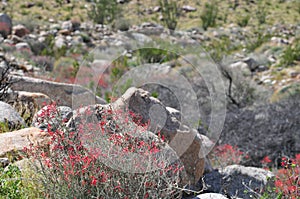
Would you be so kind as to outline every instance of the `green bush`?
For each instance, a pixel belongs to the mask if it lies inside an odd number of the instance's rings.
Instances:
[[[258,22],[260,25],[265,23],[266,21],[267,14],[266,10],[265,5],[263,5],[262,1],[260,1],[257,8],[256,14],[258,21]]]
[[[216,26],[216,21],[218,14],[218,6],[216,2],[217,1],[211,1],[210,3],[206,3],[205,6],[205,7],[200,16],[200,17],[202,21],[202,26],[204,30],[207,30],[208,27],[212,27]]]
[[[114,25],[115,27],[115,29],[122,31],[128,31],[130,27],[130,22],[126,19],[122,18],[118,18],[120,19],[116,20]]]
[[[177,3],[176,1],[168,0],[159,0],[159,4],[161,8],[161,12],[163,17],[164,23],[171,31],[175,30],[177,25],[178,21],[180,15]]]
[[[20,169],[16,166],[9,165],[7,169],[1,168],[0,171],[0,196],[12,199],[17,199],[21,198],[21,194],[20,190],[21,184],[21,173]]]
[[[113,22],[117,16],[121,11],[117,3],[117,1],[113,0],[95,0],[91,7],[92,8],[88,11],[88,15],[90,19],[94,21],[94,23],[101,24],[108,24]]]
[[[251,17],[249,16],[251,15],[245,14],[247,15],[243,15],[237,19],[237,24],[242,27],[246,27],[248,24]]]
[[[268,33],[264,33],[264,31],[259,30],[255,32],[253,36],[248,37],[246,45],[246,49],[250,52],[252,52],[270,39],[272,35]]]
[[[283,66],[289,66],[294,64],[296,60],[297,61],[300,61],[300,38],[298,38],[294,43],[294,45],[289,45],[284,51],[281,57],[280,65]]]
[[[161,63],[170,61],[175,59],[179,56],[175,54],[166,50],[155,48],[144,48],[136,51],[135,54],[138,58],[140,64],[151,63]]]

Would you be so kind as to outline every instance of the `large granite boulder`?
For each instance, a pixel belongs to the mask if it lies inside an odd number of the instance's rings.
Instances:
[[[46,133],[41,131],[40,129],[32,127],[33,128],[27,128],[16,131],[4,133],[0,134],[0,157],[4,157],[8,155],[18,155],[18,152],[22,152],[23,149],[30,146],[30,143],[38,144],[45,144],[47,139],[46,138]]]
[[[185,182],[191,185],[195,185],[203,175],[205,164],[203,152],[202,140],[196,129],[192,129],[180,123],[180,118],[176,116],[156,98],[150,96],[150,93],[141,89],[133,88],[129,88],[123,96],[112,105],[119,107],[125,107],[137,114],[141,116],[142,122],[146,122],[150,121],[150,131],[156,133],[160,132],[161,134],[165,136],[166,140],[169,144],[176,152],[182,162],[183,162],[187,176],[186,177]]]
[[[105,100],[104,100],[99,97],[94,95],[90,90],[78,85],[54,82],[50,81],[33,78],[29,77],[25,77],[13,76],[13,81],[16,82],[12,85],[12,89],[16,91],[22,91],[42,93],[50,97],[54,101],[56,101],[58,105],[67,106],[74,108],[78,108],[81,106],[91,105],[88,103],[92,102],[100,104],[106,104]]]
[[[24,119],[20,116],[21,115],[17,112],[16,112],[12,106],[4,102],[0,101],[0,122],[2,123],[10,129],[17,128],[23,125],[24,127],[25,125]]]

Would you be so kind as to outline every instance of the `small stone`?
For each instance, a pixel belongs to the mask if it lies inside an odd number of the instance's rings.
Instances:
[[[300,76],[300,72],[293,71],[291,72],[290,73],[290,77],[292,78],[296,78],[299,74]]]
[[[197,8],[191,7],[193,6],[186,5],[185,4],[182,8],[183,11],[188,12],[193,12],[197,11]]]
[[[13,27],[13,34],[19,37],[21,37],[21,38],[30,33],[30,31],[23,25],[20,24]]]
[[[72,31],[72,28],[73,26],[71,21],[66,21],[62,23],[61,28],[63,30],[67,30]]]
[[[0,158],[0,167],[4,168],[9,165],[10,162],[8,158]]]
[[[26,49],[30,49],[30,48],[29,44],[25,42],[20,42],[22,43],[17,43],[16,45],[16,49],[19,50]]]
[[[153,8],[153,12],[160,12],[161,8],[160,6],[157,6]]]

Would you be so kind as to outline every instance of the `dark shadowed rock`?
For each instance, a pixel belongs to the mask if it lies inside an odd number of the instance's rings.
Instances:
[[[272,172],[259,168],[251,167],[247,167],[239,165],[233,165],[221,168],[210,173],[204,174],[204,181],[207,188],[206,192],[227,194],[232,197],[235,196],[240,197],[244,199],[251,199],[257,196],[255,193],[251,192],[251,190],[258,191],[258,192],[262,190],[266,187],[272,185],[272,180],[267,180],[275,176]]]
[[[9,35],[11,34],[12,30],[12,21],[10,17],[6,14],[0,13],[0,34],[5,38]]]
[[[227,113],[223,131],[218,142],[221,144],[229,144],[233,146],[237,146],[240,150],[247,152],[249,159],[245,160],[244,164],[248,166],[262,166],[261,161],[267,155],[275,164],[280,165],[278,158],[283,154],[290,157],[294,157],[300,150],[300,125],[299,121],[300,115],[300,111],[299,94],[297,95],[291,96],[276,103],[257,106],[251,108],[237,109],[231,111]]]

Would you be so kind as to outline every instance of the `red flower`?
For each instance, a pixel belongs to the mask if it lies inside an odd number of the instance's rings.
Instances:
[[[296,192],[297,190],[296,186],[292,185],[293,186],[289,186],[288,189],[289,192],[292,193]]]
[[[283,184],[281,180],[276,180],[275,182],[275,186],[278,188],[282,188],[283,186]]]
[[[97,182],[97,179],[93,176],[92,175],[91,180],[92,178],[91,185],[96,186]]]
[[[261,163],[266,164],[273,162],[268,158],[270,157],[266,156],[265,156],[263,160],[262,159]]]
[[[144,199],[150,198],[149,197],[149,193],[148,192],[144,195]]]

